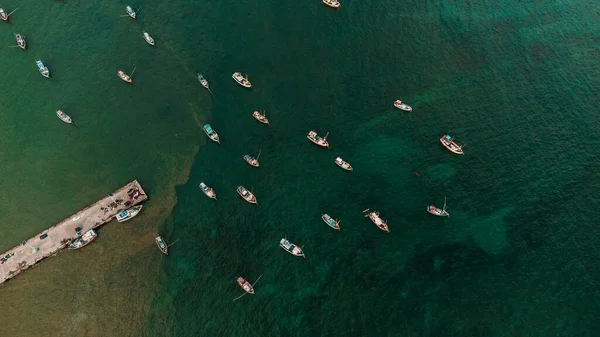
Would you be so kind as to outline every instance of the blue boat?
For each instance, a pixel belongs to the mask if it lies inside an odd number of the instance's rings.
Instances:
[[[339,225],[340,221],[332,218],[327,214],[322,214],[322,220],[332,228],[338,230],[340,230],[340,226]]]
[[[209,124],[205,124],[203,127],[204,130],[210,139],[220,144],[219,136],[218,135],[212,128]]]
[[[36,60],[35,62],[41,75],[47,78],[50,78],[50,72],[48,68],[43,64],[41,60]]]
[[[282,238],[280,241],[280,247],[282,248],[289,253],[295,256],[298,256],[305,257],[301,247],[299,247],[288,240],[286,238]]]

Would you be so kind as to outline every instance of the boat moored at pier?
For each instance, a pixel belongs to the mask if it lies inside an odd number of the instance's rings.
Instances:
[[[220,140],[218,134],[212,128],[209,124],[205,124],[203,127],[203,129],[209,138],[215,142],[219,143],[220,145]]]
[[[449,135],[445,135],[440,138],[440,140],[441,144],[447,149],[451,152],[456,154],[463,155],[464,155],[464,153],[462,147],[464,147],[464,145],[459,145],[453,141],[453,137]]]
[[[289,253],[295,256],[305,257],[301,247],[299,247],[291,242],[285,238],[282,238],[279,243],[280,247]]]
[[[307,138],[313,143],[319,146],[324,147],[329,147],[329,144],[327,140],[328,134],[328,132],[325,137],[321,137],[313,130],[308,133]]]
[[[340,226],[339,225],[340,221],[332,218],[332,217],[327,214],[322,214],[322,220],[328,225],[332,228],[338,230],[338,231],[340,230]]]
[[[399,109],[404,111],[408,111],[408,112],[412,111],[412,107],[404,103],[400,100],[396,100],[394,103],[394,106]]]
[[[117,221],[119,222],[123,222],[129,220],[134,217],[138,215],[141,210],[143,206],[144,205],[138,205],[130,208],[126,210],[121,210],[116,216]]]
[[[70,250],[74,250],[79,249],[85,246],[95,239],[97,236],[97,234],[93,229],[88,231],[81,236],[70,243],[67,247]]]
[[[335,164],[342,168],[343,169],[348,171],[352,171],[353,169],[351,165],[347,162],[342,159],[341,157],[337,157],[335,160]]]
[[[368,217],[377,227],[383,231],[388,232],[390,232],[386,221],[385,221],[380,217],[380,213],[376,211],[371,211],[367,209],[362,212],[365,214],[365,217]]]
[[[242,198],[248,202],[253,204],[257,204],[257,200],[254,194],[246,189],[244,186],[238,186],[237,191],[237,192]]]
[[[64,122],[70,124],[72,124],[72,119],[66,114],[62,111],[61,110],[57,110],[56,113],[57,117],[63,121]]]
[[[207,197],[214,199],[217,199],[216,194],[212,188],[211,188],[203,182],[202,181],[199,185],[199,187]]]
[[[246,88],[251,88],[251,83],[248,79],[248,75],[247,75],[244,77],[240,72],[237,72],[233,73],[232,77],[237,83]]]

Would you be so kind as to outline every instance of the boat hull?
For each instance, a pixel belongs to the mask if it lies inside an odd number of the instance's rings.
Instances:
[[[140,206],[135,206],[130,208],[130,209],[123,211],[126,212],[126,215],[121,215],[121,213],[119,213],[115,216],[118,222],[124,222],[129,220],[133,218],[138,215],[141,211],[143,205],[138,205]]]
[[[301,248],[296,245],[292,243],[288,240],[284,238],[283,237],[280,241],[280,247],[292,255],[301,257],[305,257],[305,256]]]
[[[339,221],[332,218],[326,214],[322,214],[322,219],[329,227],[339,231],[340,230]],[[331,223],[332,221],[333,223],[333,224]]]
[[[263,115],[261,114],[257,111],[256,110],[253,114],[253,117],[259,122],[263,124],[269,124],[269,120]]]
[[[441,138],[440,139],[440,143],[449,151],[455,154],[462,155],[464,155],[464,153],[461,146],[458,145],[451,140],[447,139],[447,135],[446,135]]]
[[[155,238],[155,241],[159,249],[163,254],[168,255],[168,247],[162,238],[162,237],[159,236]]]
[[[143,36],[145,41],[150,45],[153,46],[155,45],[155,42],[153,38],[149,36],[149,34],[144,32]]]
[[[335,1],[336,2],[325,0],[323,0],[323,4],[324,4],[329,7],[334,8],[338,8],[342,5],[339,2]]]
[[[236,281],[237,281],[238,284],[246,293],[251,294],[255,294],[255,292],[252,285],[248,281],[241,277],[238,277]]]
[[[248,163],[250,165],[254,167],[259,167],[260,165],[260,164],[257,159],[253,157],[250,157],[247,155],[243,157],[244,161]]]
[[[329,147],[329,143],[327,142],[326,138],[319,137],[314,131],[310,131],[306,138],[314,144],[321,147]]]
[[[89,230],[89,231],[85,233],[80,237],[75,240],[70,244],[67,247],[68,250],[75,250],[80,249],[86,246],[94,240],[97,236],[96,232],[93,230]]]
[[[446,211],[442,209],[440,209],[434,206],[428,205],[426,211],[427,209],[427,212],[433,215],[443,217],[449,217],[449,213]]]
[[[72,124],[72,119],[70,117],[60,110],[59,109],[56,113],[57,117],[63,121],[64,122],[68,124]]]
[[[347,162],[343,161],[342,159],[338,157],[335,161],[334,161],[336,165],[343,169],[347,171],[353,171],[353,169],[351,165]]]
[[[242,73],[236,72],[231,77],[240,85],[246,88],[251,88],[252,86],[250,81],[249,81],[240,74]]]
[[[239,188],[238,186],[237,192],[243,199],[249,203],[253,204],[257,204],[257,200],[255,196],[251,192],[244,188],[245,187],[240,186]]]
[[[214,199],[216,199],[216,194],[213,189],[209,187],[205,184],[202,182],[199,186],[200,188],[207,197]]]

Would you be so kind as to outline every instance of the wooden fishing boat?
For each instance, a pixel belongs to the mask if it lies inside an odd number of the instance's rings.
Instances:
[[[386,221],[385,221],[380,217],[380,213],[376,211],[371,211],[367,209],[362,212],[366,215],[364,216],[367,217],[380,229],[387,232],[390,232]]]
[[[262,113],[258,111],[254,111],[253,113],[253,117],[258,121],[261,123],[270,125],[269,121],[266,117],[266,112]]]
[[[49,69],[45,66],[41,60],[36,60],[35,62],[41,75],[47,78],[50,78],[50,73]]]
[[[258,160],[260,156],[261,152],[261,150],[259,150],[259,153],[257,157],[253,157],[249,155],[244,155],[243,159],[250,165],[254,167],[259,167],[260,165]]]
[[[209,138],[214,141],[220,144],[220,140],[218,134],[213,130],[209,124],[205,124],[203,127],[203,129]]]
[[[200,188],[207,197],[214,199],[217,199],[216,194],[213,189],[208,186],[203,182],[201,182],[199,186]]]
[[[97,233],[92,229],[91,229],[76,239],[67,246],[68,251],[69,250],[74,250],[79,249],[87,245],[91,242],[97,237]]]
[[[319,146],[324,147],[329,147],[329,144],[327,140],[328,132],[324,138],[317,135],[317,133],[313,130],[308,133],[307,137],[310,141]]]
[[[26,42],[24,36],[23,36],[19,34],[15,34],[15,36],[17,44],[21,49],[26,50]]]
[[[299,247],[291,242],[285,238],[280,239],[280,247],[289,253],[293,255],[298,256],[305,257],[301,247]]]
[[[238,284],[246,293],[251,294],[255,294],[255,292],[252,284],[246,280],[242,277],[238,277],[236,281],[237,281]]]
[[[334,219],[327,214],[322,214],[322,220],[328,225],[332,228],[338,230],[338,231],[340,230],[340,226],[339,225],[340,221],[335,219]]]
[[[445,135],[440,138],[440,141],[444,147],[450,151],[450,152],[461,155],[464,155],[462,148],[465,145],[459,145],[454,142],[452,137],[449,135]]]
[[[396,100],[394,103],[394,106],[399,109],[404,111],[408,111],[408,112],[412,111],[412,107],[411,107],[404,103],[400,100]]]
[[[117,73],[119,77],[120,78],[124,81],[128,83],[132,83],[132,79],[130,75],[128,75],[122,71],[120,70],[119,69]]]
[[[116,216],[117,221],[119,222],[123,222],[131,219],[139,214],[142,209],[143,205],[138,205],[130,208],[126,210],[121,210]]]
[[[427,208],[427,212],[429,212],[431,214],[438,216],[445,216],[450,217],[449,213],[446,210],[446,199],[445,197],[443,209],[440,209],[432,205],[428,205]]]
[[[203,77],[203,75],[198,73],[197,75],[198,77],[199,82],[203,85],[202,86],[206,88],[206,89],[210,89],[208,81]]]
[[[168,247],[167,245],[161,236],[157,236],[155,239],[155,241],[158,247],[163,254],[168,255]]]
[[[237,192],[242,198],[248,202],[253,204],[257,204],[257,200],[254,194],[246,189],[246,188],[242,186],[238,186],[237,191]]]
[[[353,169],[352,167],[348,162],[344,161],[341,157],[337,157],[334,162],[337,165],[343,169],[348,171],[352,171]]]
[[[232,77],[237,83],[246,88],[251,88],[251,83],[248,79],[248,75],[247,74],[244,78],[240,72],[237,72],[233,73]]]
[[[18,8],[17,8],[11,12],[7,14],[2,7],[1,9],[0,7],[0,19],[1,19],[6,22],[8,22],[9,16],[13,14]]]
[[[143,36],[146,42],[152,46],[156,45],[154,40],[148,33],[144,31],[143,34]]]
[[[336,0],[322,0],[323,3],[328,6],[334,8],[338,8],[342,5]]]
[[[126,6],[126,11],[128,16],[134,19],[136,19],[136,13],[130,6]]]
[[[72,119],[66,114],[60,110],[57,110],[56,113],[57,117],[63,121],[64,122],[70,124],[72,124]]]

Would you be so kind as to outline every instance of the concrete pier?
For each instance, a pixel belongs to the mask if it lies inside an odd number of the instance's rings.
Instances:
[[[80,226],[82,234],[89,230],[94,229],[112,220],[119,211],[129,208],[146,200],[147,197],[140,184],[135,180],[93,204],[29,239],[15,247],[0,255],[0,259],[9,254],[15,254],[0,265],[0,285],[42,260],[64,249],[70,242],[78,237],[75,229]],[[41,240],[41,235],[48,235]],[[131,194],[138,189],[139,193]]]

